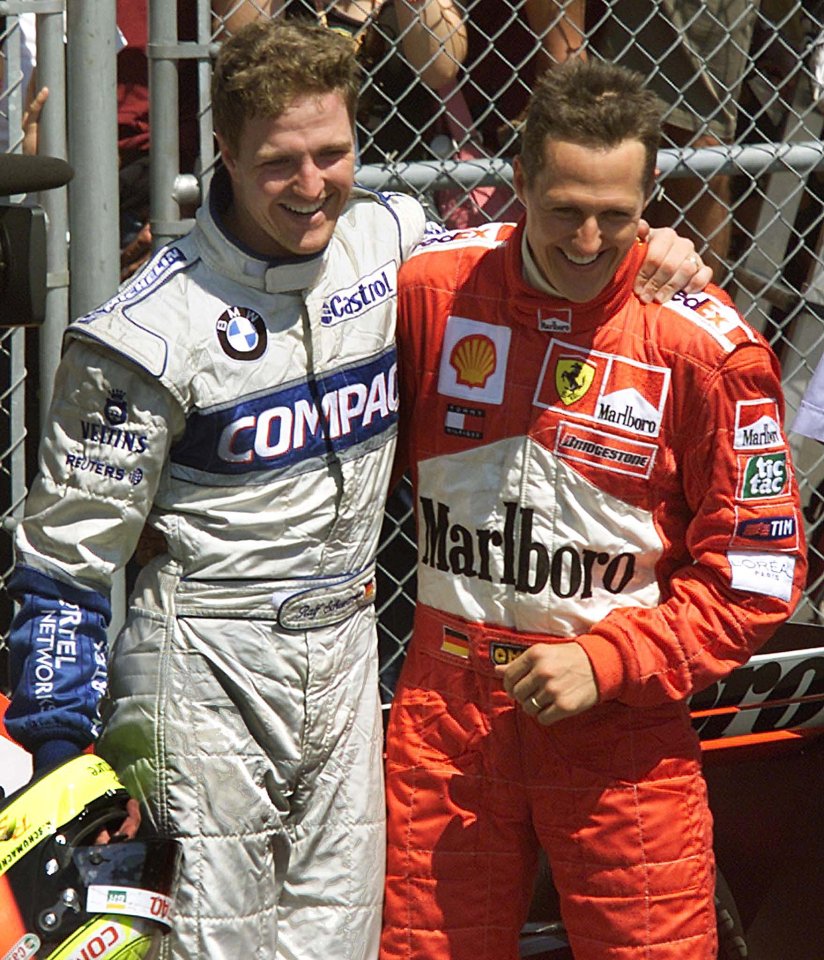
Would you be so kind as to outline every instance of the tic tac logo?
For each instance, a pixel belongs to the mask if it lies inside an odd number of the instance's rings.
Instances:
[[[739,456],[739,485],[736,498],[741,501],[774,499],[786,496],[789,491],[789,476],[786,451],[760,454],[746,457]]]
[[[495,325],[450,315],[444,332],[438,383],[438,392],[442,395],[469,401],[491,404],[501,404],[504,397],[506,369],[511,338],[511,330],[507,327]]]
[[[223,352],[232,359],[240,361],[254,361],[260,359],[266,351],[267,343],[267,335],[264,320],[258,313],[249,308],[232,306],[221,315],[216,322],[216,335]]]
[[[785,446],[782,435],[777,401],[773,398],[761,398],[753,400],[744,400],[736,402],[735,428],[733,445],[735,450],[761,450]]]

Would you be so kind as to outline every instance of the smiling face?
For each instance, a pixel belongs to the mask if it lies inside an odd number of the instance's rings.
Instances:
[[[645,188],[646,147],[638,140],[626,140],[613,148],[594,148],[567,141],[546,138],[544,145],[544,161],[531,180],[527,182],[522,164],[516,159],[514,180],[517,193],[526,208],[526,236],[534,259],[546,280],[564,298],[574,302],[586,302],[599,294],[610,281],[635,240],[639,221],[647,199]]]
[[[317,253],[327,245],[352,189],[355,161],[352,123],[343,94],[332,92],[298,97],[276,118],[255,116],[245,122],[235,150],[218,136],[222,157],[232,182],[233,199],[226,217],[226,226],[241,242],[262,256],[307,255]]]

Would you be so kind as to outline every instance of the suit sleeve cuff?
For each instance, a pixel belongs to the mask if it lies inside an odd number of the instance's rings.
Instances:
[[[584,634],[575,639],[583,647],[590,661],[595,677],[598,688],[600,701],[605,702],[619,698],[625,686],[626,680],[626,670],[624,662],[619,651],[614,644],[602,637],[591,634]]]

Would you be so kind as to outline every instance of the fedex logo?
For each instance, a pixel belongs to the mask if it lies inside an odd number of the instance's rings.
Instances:
[[[327,454],[330,448],[336,451],[349,449],[395,427],[399,405],[396,355],[393,349],[359,367],[331,373],[317,382],[301,382],[264,396],[244,401],[231,408],[197,413],[189,418],[184,436],[171,452],[172,465],[221,474],[239,474],[283,468]]]

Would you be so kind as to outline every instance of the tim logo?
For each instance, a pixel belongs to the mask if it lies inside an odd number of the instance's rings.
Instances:
[[[734,549],[749,550],[765,549],[783,551],[795,551],[798,547],[798,522],[795,514],[784,505],[776,504],[754,509],[743,507],[736,509],[736,522],[734,534],[730,542],[730,547]]]
[[[641,437],[652,438],[659,434],[670,381],[670,369],[642,363],[633,359],[582,348],[554,339],[549,344],[533,401],[537,407],[568,409],[570,414]]]

